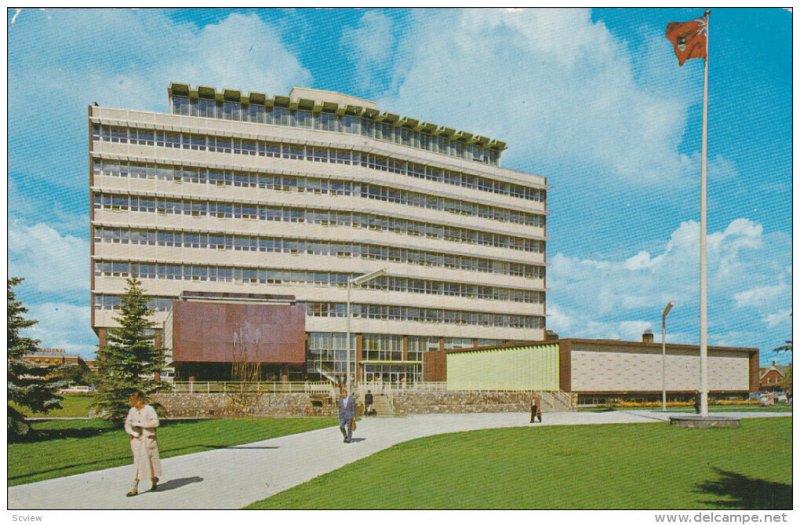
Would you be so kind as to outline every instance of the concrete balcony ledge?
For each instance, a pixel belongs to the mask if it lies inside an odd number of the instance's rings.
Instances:
[[[711,415],[705,417],[698,415],[680,415],[676,416],[670,416],[670,425],[693,428],[740,428],[741,419],[737,417]]]

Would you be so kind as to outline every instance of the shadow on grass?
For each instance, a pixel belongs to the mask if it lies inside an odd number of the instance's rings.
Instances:
[[[113,458],[106,458],[95,461],[82,461],[49,469],[45,469],[33,472],[28,472],[15,476],[7,476],[9,481],[23,480],[44,474],[54,473],[67,471],[63,476],[93,471],[105,468],[111,468],[120,466],[132,462],[132,457],[129,455]],[[162,459],[177,456],[188,453],[201,452],[220,449],[238,448],[234,446],[228,446],[197,444],[192,444],[182,447],[178,447],[161,449],[160,452]],[[83,469],[79,472],[67,472],[72,469],[90,466],[95,468]],[[257,447],[260,448],[279,448],[277,447]]]
[[[123,430],[123,426],[106,420],[96,419],[91,419],[87,420],[78,420],[68,422],[70,423],[78,423],[76,426],[64,428],[41,428],[43,423],[47,424],[52,422],[42,422],[38,421],[34,422],[34,432],[29,438],[19,441],[24,443],[40,442],[59,439],[74,438],[88,438],[95,437],[99,435]],[[162,420],[160,427],[165,427],[195,423],[202,420]]]
[[[713,501],[709,500],[702,502],[724,508],[736,509],[771,510],[787,510],[792,509],[792,486],[790,485],[753,478],[737,473],[714,468],[715,472],[720,476],[717,480],[710,480],[698,485],[697,492],[708,495],[714,495],[728,498]]]

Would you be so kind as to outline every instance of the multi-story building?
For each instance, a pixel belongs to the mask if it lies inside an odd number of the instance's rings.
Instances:
[[[336,93],[295,87],[286,97],[174,84],[169,86],[170,114],[89,106],[92,252],[92,325],[103,344],[129,276],[139,277],[161,324],[183,292],[293,297],[306,308],[307,360],[304,372],[342,372],[347,361],[347,280],[382,268],[386,275],[352,288],[350,331],[360,378],[421,379],[424,351],[545,339],[546,178],[500,167],[503,142],[381,111],[372,102]]]
[[[56,348],[41,348],[30,354],[26,354],[21,358],[25,361],[42,366],[51,366],[53,367],[67,365],[71,365],[81,367],[88,367],[88,365],[80,356],[76,355],[67,354],[64,349]]]

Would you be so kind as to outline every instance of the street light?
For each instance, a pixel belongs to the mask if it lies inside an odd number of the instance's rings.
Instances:
[[[386,275],[385,269],[381,269],[353,278],[348,278],[347,283],[347,349],[346,372],[346,378],[345,380],[348,393],[352,395],[351,388],[351,354],[353,351],[351,339],[351,286],[356,285],[358,286],[372,280]]]
[[[666,317],[675,304],[674,301],[670,301],[663,310],[662,315],[662,412],[666,412],[666,386],[665,382],[666,354]]]

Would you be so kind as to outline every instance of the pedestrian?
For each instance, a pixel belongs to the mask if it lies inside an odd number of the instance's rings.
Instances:
[[[146,404],[144,394],[140,391],[136,391],[130,395],[128,401],[131,406],[125,421],[124,427],[126,432],[129,436],[133,459],[135,473],[133,486],[126,496],[130,497],[138,495],[138,485],[140,480],[150,479],[152,484],[151,492],[156,491],[161,471],[156,435],[156,429],[159,425],[158,417],[154,408]]]
[[[531,398],[531,416],[530,423],[534,423],[536,418],[538,418],[540,424],[542,421],[541,408],[539,400],[537,394],[533,391]]]
[[[351,396],[349,396],[346,388],[342,388],[338,402],[338,416],[339,428],[343,435],[345,443],[351,443],[352,435],[353,428],[352,424],[354,420],[356,412],[355,399]]]
[[[364,399],[365,407],[365,411],[364,413],[366,417],[373,414],[375,409],[373,405],[374,403],[374,399],[370,389],[367,393],[365,396],[365,401]]]
[[[694,409],[698,415],[701,411],[701,393],[698,391],[695,392],[694,401]]]

